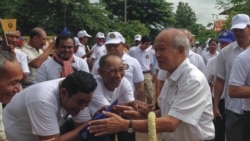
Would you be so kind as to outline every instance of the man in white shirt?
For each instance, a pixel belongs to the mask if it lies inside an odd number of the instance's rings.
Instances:
[[[145,35],[146,36],[143,36],[141,40],[141,44],[138,45],[138,47],[131,48],[128,53],[131,57],[135,58],[140,64],[144,77],[144,93],[146,97],[146,102],[149,104],[153,104],[154,95],[153,94],[152,74],[153,60],[153,52],[151,48],[151,41],[150,37]]]
[[[234,35],[236,41],[228,45],[228,46],[221,50],[221,51],[217,58],[217,73],[214,85],[214,114],[215,118],[219,117],[222,118],[222,114],[218,108],[220,99],[222,95],[225,95],[225,116],[226,116],[225,120],[226,124],[226,137],[227,141],[245,141],[243,138],[243,123],[242,116],[243,112],[242,108],[241,99],[237,98],[231,98],[229,97],[228,86],[229,78],[231,73],[231,69],[234,61],[236,57],[237,56],[249,46],[250,41],[249,37],[250,33],[250,23],[249,16],[245,14],[236,14],[232,19],[232,25],[231,29]]]
[[[102,57],[101,56],[105,55],[107,53],[105,45],[105,37],[104,33],[100,32],[98,32],[96,36],[96,44],[91,48],[91,52],[92,50],[93,52],[91,55],[92,60],[92,64],[93,64],[98,60]]]
[[[47,59],[39,68],[35,77],[36,83],[41,82],[59,78],[64,77],[74,72],[75,71],[80,71],[80,70],[84,71],[89,72],[89,69],[87,63],[82,59],[74,55],[74,40],[72,36],[68,35],[64,34],[66,35],[61,35],[57,36],[55,43],[55,51],[53,55],[53,57]]]
[[[142,101],[145,101],[144,88],[144,78],[139,62],[134,58],[125,53],[124,54],[125,41],[124,37],[118,32],[109,32],[107,35],[105,44],[106,48],[108,54],[113,54],[117,55],[121,57],[123,62],[127,69],[125,69],[125,78],[127,78],[131,84],[132,88],[134,92],[135,99]],[[99,60],[97,60],[94,65],[92,69],[92,74],[94,75],[98,75],[99,64]]]
[[[25,53],[27,55],[28,59],[28,63],[30,72],[25,81],[23,86],[26,87],[35,83],[35,78],[37,70],[41,65],[49,56],[54,48],[54,42],[50,43],[48,47],[44,50],[43,49],[44,45],[46,45],[47,35],[43,28],[37,27],[36,27],[32,29],[30,33],[30,38],[29,42],[22,47],[21,51]]]
[[[90,51],[89,47],[87,46],[88,40],[89,37],[93,37],[92,36],[88,34],[86,30],[83,30],[79,31],[77,35],[81,44],[75,54],[77,56],[84,59],[85,60],[87,59],[85,58],[89,55],[91,54],[87,54],[86,51]]]
[[[0,91],[1,89],[0,96],[0,137],[0,141],[7,141],[6,138],[5,131],[2,120],[2,103],[6,104],[10,102],[12,97],[18,92],[21,90],[20,83],[23,77],[23,74],[22,69],[19,62],[16,59],[14,55],[9,52],[5,51],[0,51]]]
[[[200,46],[200,42],[199,41],[195,41],[195,45],[192,49],[192,51],[198,54],[201,54],[202,48]]]
[[[154,45],[158,62],[160,68],[165,70],[168,72],[166,82],[165,80],[163,91],[162,91],[158,100],[160,108],[160,110],[155,111],[157,118],[155,119],[156,129],[157,132],[163,132],[163,140],[166,141],[191,141],[212,140],[214,137],[214,133],[212,105],[212,99],[208,84],[204,75],[195,67],[191,64],[187,58],[190,45],[186,35],[180,30],[171,28],[172,29],[166,29],[159,33],[155,40],[155,44]],[[124,120],[119,116],[112,113],[104,112],[104,114],[110,117],[110,118],[89,122],[89,131],[98,136],[99,135],[127,130],[133,130],[136,132],[148,132],[148,124],[147,120]],[[127,115],[133,113],[133,117],[140,117],[137,112],[132,109],[128,109],[124,111]],[[99,127],[103,127],[101,131]]]
[[[97,85],[96,81],[92,75],[86,72],[82,71],[77,71],[72,74],[68,76],[64,79],[57,79],[36,84],[32,85],[13,97],[12,100],[4,110],[3,115],[4,115],[3,120],[5,126],[5,130],[7,138],[12,141],[18,140],[23,141],[38,141],[51,140],[55,141],[66,140],[79,140],[79,132],[85,125],[81,123],[91,120],[90,119],[89,111],[85,111],[85,107],[87,107],[92,97],[94,91]],[[69,115],[71,115],[75,123],[78,127],[72,131],[69,132],[62,135],[60,135],[59,127],[63,124]]]

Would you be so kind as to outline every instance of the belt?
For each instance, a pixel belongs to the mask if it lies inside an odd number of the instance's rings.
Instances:
[[[143,71],[143,74],[150,73],[150,71]]]

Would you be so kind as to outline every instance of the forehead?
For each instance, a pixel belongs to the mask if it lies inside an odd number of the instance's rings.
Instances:
[[[19,78],[17,79],[22,78],[23,74],[20,63],[16,61],[12,62],[8,61],[7,60],[5,64],[6,70],[6,71],[3,78],[2,76],[1,78],[13,79],[14,77],[14,79]]]
[[[74,42],[73,39],[69,38],[65,39],[60,40],[59,45],[60,46],[74,46]]]
[[[106,65],[104,66],[109,67],[119,67],[123,66],[123,63],[120,57],[116,56],[109,56],[106,61]]]
[[[20,31],[17,31],[12,34],[6,34],[7,37],[11,37],[15,36],[19,37],[20,35]]]

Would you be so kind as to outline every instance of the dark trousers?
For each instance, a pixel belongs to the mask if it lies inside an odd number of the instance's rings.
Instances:
[[[224,107],[225,103],[224,99],[221,99],[219,103],[219,108],[220,112],[222,115],[222,119],[219,117],[218,117],[215,119],[213,121],[215,128],[215,137],[214,141],[225,141],[225,105]]]
[[[244,141],[250,141],[250,111],[244,111],[243,117],[244,129]]]

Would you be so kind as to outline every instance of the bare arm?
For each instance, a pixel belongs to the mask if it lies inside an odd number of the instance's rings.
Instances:
[[[145,101],[144,88],[144,81],[142,81],[134,84],[135,88],[135,91],[136,99],[141,101],[144,102]]]
[[[214,102],[213,107],[214,117],[221,117],[222,119],[222,116],[219,110],[218,105],[219,107],[219,103],[224,87],[225,80],[222,79],[218,77],[217,76],[214,84]]]
[[[53,42],[49,44],[49,45],[44,51],[41,55],[34,59],[29,63],[29,67],[30,66],[34,68],[39,68],[41,65],[48,57],[54,48],[54,44],[56,43]]]
[[[249,98],[250,96],[250,87],[248,86],[237,86],[229,85],[229,96],[233,98]]]

